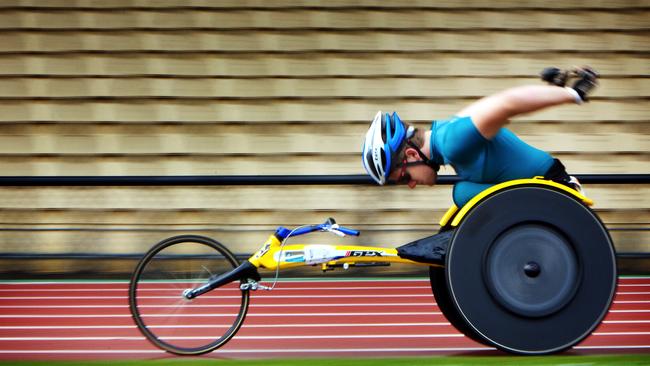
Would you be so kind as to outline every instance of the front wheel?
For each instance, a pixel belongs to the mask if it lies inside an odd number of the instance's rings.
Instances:
[[[209,278],[231,271],[239,265],[234,255],[223,245],[207,237],[191,235],[182,235],[163,240],[146,253],[137,266],[132,276],[129,289],[129,304],[133,318],[141,332],[156,346],[172,353],[183,355],[195,355],[210,352],[222,346],[232,338],[243,323],[249,304],[249,292],[241,290],[239,281],[228,284],[191,300],[186,299],[183,292],[207,283]]]

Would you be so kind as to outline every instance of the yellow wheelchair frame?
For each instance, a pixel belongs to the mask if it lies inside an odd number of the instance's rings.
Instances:
[[[323,271],[343,266],[354,265],[358,263],[399,263],[436,266],[444,266],[441,264],[420,262],[400,257],[396,248],[375,247],[352,245],[298,244],[282,246],[282,243],[274,233],[267,240],[263,246],[247,260],[254,266],[270,270],[294,268],[306,265],[319,265]],[[539,177],[514,180],[495,185],[485,190],[473,198],[459,210],[455,205],[449,208],[439,222],[441,228],[457,227],[470,210],[487,197],[496,192],[513,187],[530,185],[547,187],[564,192],[589,206],[593,205],[593,201],[580,193],[562,184]],[[338,233],[336,223],[332,231]]]

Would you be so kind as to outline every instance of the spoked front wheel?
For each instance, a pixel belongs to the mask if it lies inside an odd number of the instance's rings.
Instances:
[[[234,255],[221,244],[207,237],[188,235],[183,235],[164,240],[156,245],[142,258],[132,276],[129,289],[129,303],[132,315],[139,329],[155,345],[172,353],[186,355],[195,355],[210,352],[220,347],[233,337],[242,324],[249,304],[249,292],[240,289],[240,281],[235,281],[191,300],[187,299],[183,294],[186,290],[198,287],[208,282],[209,278],[231,271],[239,265]]]

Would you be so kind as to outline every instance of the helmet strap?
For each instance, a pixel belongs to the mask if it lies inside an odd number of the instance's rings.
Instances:
[[[421,150],[418,146],[409,139],[407,139],[406,142],[408,146],[416,150],[416,151],[420,157],[422,159],[424,164],[428,166],[433,170],[436,172],[438,172],[440,168],[440,165],[432,158],[427,157]]]

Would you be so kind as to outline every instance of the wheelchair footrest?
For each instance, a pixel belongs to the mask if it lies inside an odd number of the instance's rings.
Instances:
[[[448,245],[454,233],[454,230],[450,230],[420,239],[404,245],[397,248],[398,255],[402,258],[412,260],[416,262],[440,265],[444,266],[445,262],[445,257]]]

